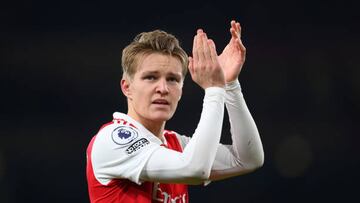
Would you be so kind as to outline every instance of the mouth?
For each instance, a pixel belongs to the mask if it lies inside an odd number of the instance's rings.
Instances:
[[[163,99],[157,99],[152,102],[153,104],[162,105],[170,105],[170,104],[167,100]]]

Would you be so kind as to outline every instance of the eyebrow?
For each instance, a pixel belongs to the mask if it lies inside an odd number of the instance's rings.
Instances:
[[[159,71],[145,71],[141,73],[141,75],[152,74],[159,74]]]
[[[141,73],[141,75],[154,74],[159,74],[159,71],[145,71]],[[180,77],[181,79],[182,75],[181,73],[169,72],[171,73],[166,74],[174,77]]]
[[[167,74],[173,77],[177,77],[181,78],[182,76],[182,74],[178,73],[169,72],[171,73]]]

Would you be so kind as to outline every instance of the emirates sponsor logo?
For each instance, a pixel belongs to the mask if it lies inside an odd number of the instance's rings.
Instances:
[[[170,203],[186,203],[186,193],[178,195],[174,197],[170,196],[172,195],[168,193],[167,192],[162,190],[159,183],[154,183],[153,196],[153,200],[155,200],[159,202]]]

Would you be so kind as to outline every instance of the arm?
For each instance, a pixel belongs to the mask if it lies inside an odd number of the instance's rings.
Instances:
[[[213,166],[210,178],[210,180],[218,180],[248,173],[262,166],[264,159],[264,153],[260,137],[255,123],[248,108],[241,92],[241,88],[238,80],[237,80],[227,85],[226,90],[226,106],[229,116],[231,129],[232,145],[219,145],[217,152],[216,159]]]
[[[219,57],[220,62],[224,71],[225,77],[227,83],[226,90],[226,106],[228,113],[231,127],[232,145],[228,146],[224,145],[219,145],[215,162],[214,163],[210,178],[212,180],[217,180],[248,173],[261,166],[262,166],[264,159],[264,154],[260,137],[255,123],[248,109],[242,93],[238,78],[245,61],[246,50],[241,40],[241,28],[239,22],[232,21],[230,30],[231,38],[228,44]]]
[[[218,119],[223,120],[224,106],[224,98],[225,90],[221,88],[213,87],[205,90],[205,94],[202,113],[196,130],[189,142],[184,149],[182,153],[162,147],[155,151],[150,157],[142,171],[139,179],[151,181],[193,184],[199,184],[209,177],[211,168],[216,154],[216,150],[220,140],[222,124]],[[207,127],[212,125],[212,128]]]
[[[197,128],[194,134],[182,153],[177,152],[164,148],[160,148],[151,155],[141,173],[140,177],[142,180],[153,181],[177,183],[198,184],[209,178],[211,169],[213,164],[220,139],[223,118],[224,108],[225,81],[223,72],[219,64],[215,48],[213,41],[208,39],[205,33],[200,28],[194,38],[193,51],[193,57],[189,57],[189,69],[193,80],[205,90],[205,95],[201,117]]]

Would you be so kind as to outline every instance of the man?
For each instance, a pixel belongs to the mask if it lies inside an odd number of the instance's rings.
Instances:
[[[254,170],[263,164],[263,151],[261,141],[255,124],[242,95],[238,77],[245,61],[245,49],[240,38],[241,28],[239,22],[231,21],[231,38],[221,55],[217,55],[215,44],[202,29],[198,29],[193,42],[193,56],[189,57],[179,45],[178,40],[172,35],[160,30],[141,33],[135,37],[134,41],[124,49],[122,57],[123,75],[121,82],[122,93],[127,97],[128,110],[127,114],[115,112],[113,116],[113,121],[103,126],[90,142],[87,151],[87,177],[90,200],[94,202],[189,202],[187,185],[206,183],[244,174]],[[173,115],[182,94],[183,82],[188,68],[193,80],[204,89],[205,93],[200,121],[194,134],[190,137],[181,135],[176,132],[165,130],[165,124]],[[228,111],[231,127],[232,145],[224,145],[219,143],[221,135],[224,110],[224,103]]]

